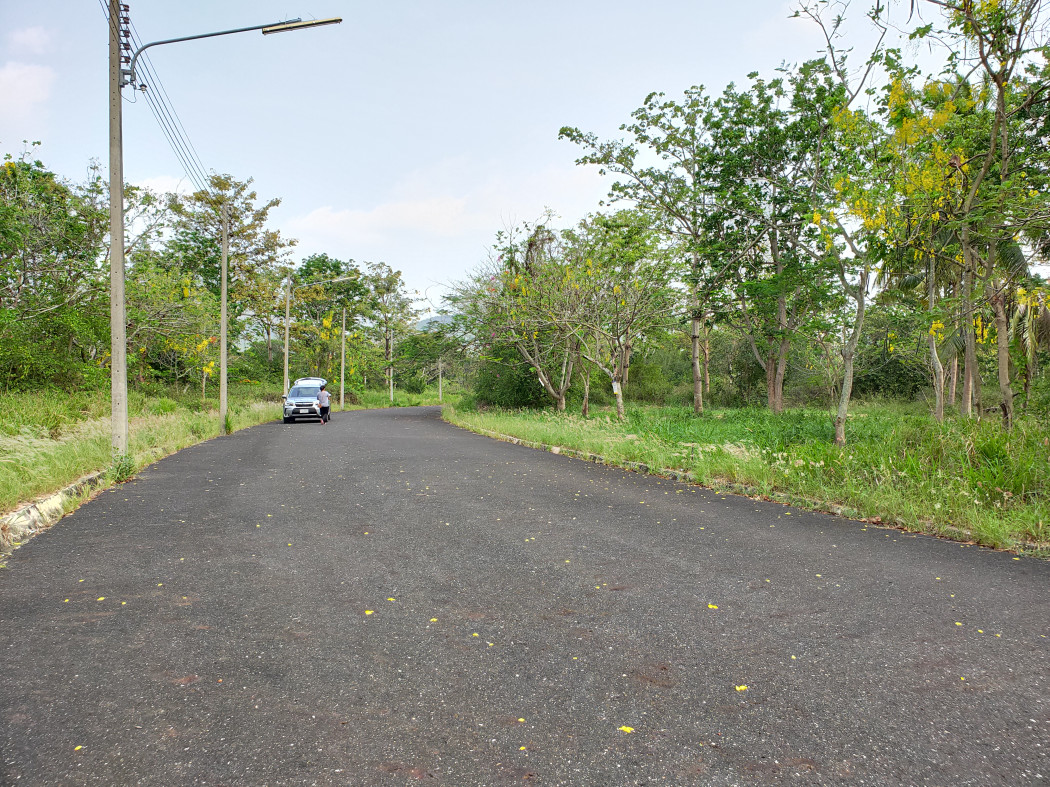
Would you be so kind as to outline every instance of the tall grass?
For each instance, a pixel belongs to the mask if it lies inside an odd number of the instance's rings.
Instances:
[[[58,491],[84,475],[112,468],[109,396],[100,392],[70,394],[50,391],[34,393],[0,393],[0,512],[6,512],[43,495]],[[129,457],[134,471],[164,456],[220,434],[220,424],[214,398],[202,402],[198,392],[185,396],[176,391],[150,392],[129,391]],[[263,386],[230,386],[229,412],[234,430],[273,420],[280,416],[279,395]]]
[[[687,472],[700,483],[715,486],[738,485],[757,495],[785,495],[797,503],[891,523],[913,530],[937,533],[1002,548],[1050,549],[1050,425],[1034,418],[1021,418],[1012,432],[1006,434],[997,420],[979,421],[956,418],[939,424],[913,407],[880,403],[856,405],[848,425],[849,446],[835,447],[831,419],[825,410],[796,409],[777,416],[764,409],[730,409],[709,411],[699,418],[682,408],[634,407],[622,423],[606,411],[589,418],[549,412],[461,412],[447,406],[446,418],[459,425],[598,454],[612,461],[644,463],[655,471]]]

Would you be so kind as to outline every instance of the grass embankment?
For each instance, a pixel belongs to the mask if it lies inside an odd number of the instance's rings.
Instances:
[[[87,474],[112,468],[109,393],[103,392],[64,393],[44,391],[33,393],[5,393],[0,398],[0,513],[8,512],[39,497],[60,490]],[[129,393],[129,465],[122,470],[128,475],[164,456],[221,434],[216,399],[210,397],[202,403],[198,395],[148,395],[132,389]],[[234,431],[280,417],[279,391],[261,386],[230,385],[229,414]]]
[[[485,430],[536,442],[600,455],[612,463],[643,463],[654,472],[686,472],[700,484],[758,495],[779,497],[804,507],[835,511],[852,517],[875,519],[911,530],[926,532],[1001,548],[1050,554],[1050,425],[1034,418],[1021,418],[1011,434],[1004,433],[997,418],[981,422],[953,417],[940,425],[912,406],[860,404],[853,406],[847,432],[850,444],[843,448],[834,447],[831,420],[826,410],[795,409],[776,417],[766,410],[713,409],[698,417],[683,409],[633,406],[623,423],[604,410],[589,418],[547,411],[511,412],[506,411],[466,412],[446,407],[446,420],[469,429]]]

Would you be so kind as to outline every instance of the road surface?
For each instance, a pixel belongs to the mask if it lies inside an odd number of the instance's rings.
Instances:
[[[436,407],[338,413],[329,425],[270,423],[182,451],[92,501],[13,554],[0,574],[0,785],[57,785],[595,785],[1034,785],[1050,783],[1050,565],[622,471],[486,439],[442,423]]]

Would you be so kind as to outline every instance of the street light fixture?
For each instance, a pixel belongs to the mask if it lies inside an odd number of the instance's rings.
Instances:
[[[303,21],[299,19],[291,20],[262,28],[263,35],[267,35],[280,32],[291,31],[308,28],[341,23],[342,18],[327,18],[327,19]]]
[[[290,303],[292,294],[296,290],[321,285],[353,280],[357,277],[349,275],[326,280],[308,282],[292,287],[291,280],[291,274],[287,278],[286,297],[284,351],[284,392],[289,391],[289,344],[290,322]],[[344,308],[343,323],[343,338],[345,342],[345,310]]]
[[[258,30],[265,34],[303,29],[342,22],[339,18],[303,22],[298,19],[169,39],[148,43],[131,54],[129,6],[117,0],[109,0],[109,89],[110,131],[109,170],[110,180],[110,300],[111,350],[111,444],[115,458],[128,453],[127,377],[124,260],[124,188],[122,137],[122,87],[136,82],[135,66],[143,51],[153,46]],[[225,431],[226,325],[222,322],[222,364],[220,392],[220,411],[223,415],[223,431]],[[225,292],[227,274],[225,264],[222,273],[222,287]],[[224,236],[226,231],[224,216]]]

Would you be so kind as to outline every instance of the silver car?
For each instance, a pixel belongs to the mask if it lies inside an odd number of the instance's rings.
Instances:
[[[319,379],[304,379],[301,383],[297,382],[284,397],[283,416],[283,422],[287,424],[301,418],[311,418],[320,419],[320,406],[318,398],[320,387],[324,381]]]

